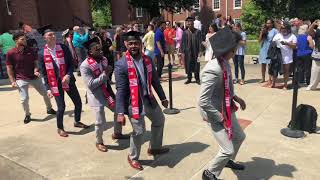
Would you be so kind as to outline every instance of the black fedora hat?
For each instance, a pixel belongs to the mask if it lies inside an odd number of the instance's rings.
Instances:
[[[221,56],[238,46],[238,44],[241,39],[241,35],[233,31],[228,27],[226,27],[219,31],[209,39],[213,52],[216,57],[220,57]]]

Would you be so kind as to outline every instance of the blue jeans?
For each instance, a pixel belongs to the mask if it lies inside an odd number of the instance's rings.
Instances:
[[[239,70],[239,66],[240,66],[241,74],[241,79],[243,80],[245,79],[245,75],[244,60],[244,55],[235,55],[234,59],[233,59],[235,70],[235,79],[238,79]]]
[[[146,49],[145,51],[145,55],[149,56],[150,57],[151,57],[153,64],[154,62],[155,56],[154,51],[151,51]]]

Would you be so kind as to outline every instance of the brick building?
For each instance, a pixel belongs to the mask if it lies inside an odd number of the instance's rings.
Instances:
[[[216,14],[220,14],[224,17],[231,15],[236,22],[240,22],[241,11],[244,4],[246,0],[199,0],[199,2],[194,5],[190,11],[186,11],[182,10],[178,13],[174,13],[173,15],[165,10],[161,11],[161,13],[165,20],[175,22],[180,22],[184,24],[184,20],[189,16],[199,15],[200,19],[205,24],[209,24],[214,18]],[[112,24],[114,25],[127,24],[133,21],[138,21],[142,23],[148,23],[150,19],[148,13],[141,8],[133,8],[128,5],[128,1],[124,0],[121,1],[117,0],[112,0]]]
[[[89,0],[0,0],[0,30],[3,31],[10,30],[18,28],[18,22],[22,21],[30,25],[35,28],[48,24],[52,24],[56,28],[60,29],[76,25],[81,25],[85,24],[90,25],[92,24],[92,20],[89,2]]]

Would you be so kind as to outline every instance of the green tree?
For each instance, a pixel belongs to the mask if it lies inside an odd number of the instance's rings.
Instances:
[[[156,17],[160,16],[160,9],[164,9],[170,12],[176,12],[180,10],[181,9],[186,9],[190,10],[193,5],[199,1],[197,0],[129,0],[129,4],[133,6],[134,7],[141,7],[147,10],[150,15],[150,18]]]
[[[249,2],[245,4],[242,12],[241,18],[243,23],[243,27],[247,33],[248,34],[252,36],[256,36],[257,37],[261,29],[261,27],[265,22],[267,18],[267,16],[263,11],[263,10],[258,7],[255,3],[249,1]]]
[[[304,0],[306,1],[300,0],[251,0],[256,6],[264,12],[264,14],[270,17],[276,18],[280,18],[285,17],[292,18],[297,17],[301,19],[315,19],[320,17],[320,13],[319,9],[320,5],[320,1],[318,0]]]
[[[111,25],[111,1],[109,0],[90,0],[91,11],[92,13],[93,23],[95,27],[104,27],[110,25]]]

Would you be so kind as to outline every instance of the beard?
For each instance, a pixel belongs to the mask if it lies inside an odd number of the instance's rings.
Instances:
[[[140,49],[138,48],[133,48],[129,49],[129,51],[132,57],[134,57],[134,58],[139,56],[140,54]]]

